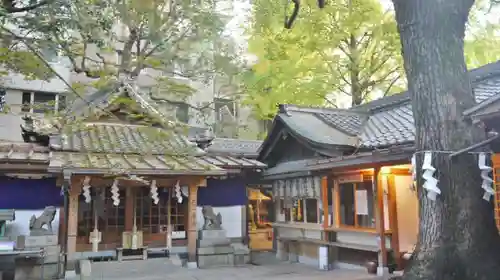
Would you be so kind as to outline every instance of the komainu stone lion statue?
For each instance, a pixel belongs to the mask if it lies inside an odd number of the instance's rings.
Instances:
[[[204,220],[204,224],[202,228],[204,230],[219,230],[223,228],[221,228],[222,222],[222,217],[220,213],[215,214],[214,209],[210,206],[203,206],[202,208],[202,212]]]
[[[31,216],[30,221],[29,227],[30,231],[40,232],[44,232],[49,234],[53,233],[52,224],[51,224],[55,217],[57,211],[56,207],[52,206],[46,206],[43,212],[38,218],[34,215]],[[47,227],[47,229],[42,228],[45,224]]]

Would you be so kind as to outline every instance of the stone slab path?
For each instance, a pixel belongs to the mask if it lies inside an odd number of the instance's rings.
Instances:
[[[180,267],[173,265],[167,258],[160,258],[158,259],[151,259],[144,261],[104,262],[97,262],[92,264],[92,280],[178,280],[279,280],[360,280],[379,279],[375,276],[371,276],[363,271],[341,270],[323,271],[307,266],[299,264],[281,263],[275,263],[267,265],[249,265],[241,267],[234,267],[203,269],[189,269]]]

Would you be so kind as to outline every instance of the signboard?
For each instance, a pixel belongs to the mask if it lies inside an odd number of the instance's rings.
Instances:
[[[355,194],[356,198],[355,197],[356,205],[356,215],[368,215],[368,198],[367,191],[365,190],[356,190]]]

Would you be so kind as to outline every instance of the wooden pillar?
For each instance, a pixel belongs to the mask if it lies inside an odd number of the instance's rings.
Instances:
[[[322,198],[321,196],[322,201],[323,221],[323,230],[327,229],[329,226],[329,222],[330,216],[329,218],[328,191],[328,176],[323,176],[321,182],[321,192]],[[328,240],[328,232],[324,231],[324,240]]]
[[[81,190],[81,180],[71,180],[71,186],[69,194],[70,194],[69,198],[68,225],[67,230],[68,228],[68,246],[67,250],[69,259],[73,256],[76,251],[76,244],[78,224],[79,198]]]
[[[125,231],[131,231],[133,230],[134,218],[134,204],[135,200],[134,189],[131,187],[126,187],[125,211]]]
[[[188,206],[188,226],[187,230],[188,248],[188,262],[196,262],[197,226],[196,210],[197,206],[197,199],[198,183],[191,183],[189,186],[189,192],[188,199],[189,197]]]
[[[397,213],[395,177],[392,173],[387,176],[388,197],[389,197],[388,201],[389,219],[390,228],[392,233],[391,238],[391,247],[394,253],[395,260],[398,267],[401,268],[402,264],[400,254],[399,241],[398,220]]]
[[[380,267],[385,267],[387,264],[387,253],[385,236],[384,201],[383,175],[381,173],[381,167],[376,167],[374,171],[374,177],[373,182],[376,195],[376,206],[377,204],[376,211],[376,224],[380,247],[381,256],[379,258]]]

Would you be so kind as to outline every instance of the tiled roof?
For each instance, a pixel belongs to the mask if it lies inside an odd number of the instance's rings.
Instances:
[[[177,175],[189,174],[190,175],[222,175],[226,174],[226,170],[209,163],[201,158],[192,156],[145,155],[108,153],[88,153],[82,152],[78,153],[66,152],[53,152],[48,169],[51,172],[59,172],[64,168],[72,169],[74,172],[91,173],[96,172],[100,173],[104,170],[110,173],[123,174],[135,174],[139,175],[148,174]]]
[[[215,138],[211,143],[207,150],[208,154],[221,154],[242,155],[248,157],[257,157],[257,152],[263,141],[257,140],[231,139],[233,138]]]
[[[408,163],[415,148],[411,146],[397,146],[393,148],[364,152],[359,153],[352,155],[329,158],[316,158],[299,160],[280,163],[275,166],[264,171],[262,175],[264,180],[271,180],[288,177],[299,177],[304,176],[304,172],[312,172],[321,170],[350,167],[357,167],[362,168],[373,167],[373,164],[393,163],[399,161],[402,163]]]
[[[203,160],[211,164],[213,164],[219,167],[228,168],[239,168],[243,169],[248,168],[252,168],[261,169],[266,168],[266,164],[263,163],[254,159],[247,158],[243,157],[239,157],[227,155],[213,155],[209,154],[201,157],[199,157]]]
[[[50,153],[48,148],[34,144],[22,143],[16,143],[0,142],[0,164],[12,164],[16,163],[29,164],[48,164],[50,159]]]
[[[360,132],[361,144],[363,146],[370,147],[389,146],[412,142],[414,139],[415,128],[413,122],[413,116],[410,104],[404,104],[404,105],[375,113],[371,116],[365,124],[361,133]]]
[[[360,133],[362,127],[367,118],[366,114],[347,114],[344,112],[338,112],[333,111],[326,113],[321,113],[317,114],[318,117],[327,123],[342,131],[347,133],[347,134],[355,136]]]
[[[278,118],[290,128],[290,130],[304,137],[314,143],[330,145],[357,145],[358,141],[357,137],[355,135],[351,135],[338,128],[333,126],[333,121],[334,117],[329,118],[327,122],[325,116],[329,114],[327,109],[324,110],[307,108],[308,109],[292,106],[286,106],[286,112],[279,113]],[[359,116],[353,115],[353,119]],[[356,123],[354,121],[350,123]]]
[[[185,136],[158,128],[136,125],[108,123],[84,123],[80,127],[73,129],[61,135],[51,137],[50,145],[53,149],[62,151],[71,152],[106,153],[131,154],[171,154],[180,155],[184,154],[195,155],[201,155],[205,153],[191,142]]]
[[[415,136],[415,130],[409,92],[398,94],[383,98],[348,109],[310,108],[299,107],[292,105],[281,105],[277,119],[281,121],[293,131],[303,137],[324,145],[349,145],[354,147],[371,148],[381,148],[414,142]],[[470,71],[473,88],[475,94],[476,102],[480,103],[500,93],[500,61]]]

